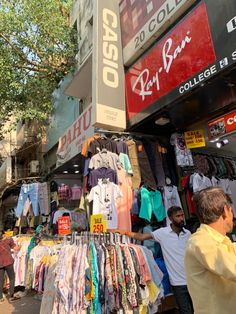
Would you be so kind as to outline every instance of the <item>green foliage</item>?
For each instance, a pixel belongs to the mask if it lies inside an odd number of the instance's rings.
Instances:
[[[51,95],[60,80],[74,68],[74,58],[76,51],[76,33],[69,25],[69,11],[73,0],[0,0],[0,124],[3,125],[7,120],[12,115],[19,119],[25,118],[32,119],[42,122],[47,118],[51,110]]]

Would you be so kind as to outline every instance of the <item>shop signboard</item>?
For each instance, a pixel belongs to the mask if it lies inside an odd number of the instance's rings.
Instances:
[[[205,142],[204,133],[202,129],[198,129],[200,130],[191,130],[184,133],[185,141],[187,148],[191,149],[196,148],[202,147],[206,146]]]
[[[122,0],[120,3],[120,15],[122,35],[122,40],[124,64],[128,65],[140,55],[172,24],[197,0],[161,0],[157,1],[153,0]]]
[[[206,67],[215,60],[215,54],[210,32],[205,4],[204,3],[199,6],[168,34],[143,58],[139,61],[127,72],[126,77],[128,116],[130,119],[137,113],[144,110],[161,97],[166,94],[195,73]],[[213,67],[210,71],[215,71]],[[210,74],[204,73],[205,76]]]
[[[225,1],[217,0],[205,0],[196,5],[172,30],[142,57],[127,71],[126,76],[127,112],[130,126],[136,124],[162,108],[172,103],[195,88],[200,86],[218,73],[227,69],[236,62],[236,48],[234,44],[236,41],[236,30],[235,23],[236,1],[232,0]]]
[[[66,217],[59,217],[58,220],[58,234],[62,236],[67,235],[71,233],[70,222],[70,217],[68,216],[64,216]]]
[[[209,135],[211,139],[218,138],[223,136],[236,130],[236,110],[234,110],[227,114],[221,116],[216,119],[209,121],[208,124]]]
[[[96,127],[100,127],[113,130],[122,130],[126,128],[125,93],[125,82],[123,62],[122,53],[121,36],[119,12],[119,2],[116,0],[95,0],[95,8],[93,34],[94,38],[93,43],[93,72],[92,90],[93,112],[93,125]]]
[[[83,142],[85,141],[94,134],[94,128],[92,125],[92,105],[89,105],[70,127],[67,130],[61,138],[60,136],[59,143],[57,153],[57,167],[62,165],[80,153],[81,153]]]
[[[106,232],[107,230],[107,221],[105,220],[104,219],[102,214],[98,214],[94,215],[91,215],[90,220],[90,231],[93,233],[99,233]]]

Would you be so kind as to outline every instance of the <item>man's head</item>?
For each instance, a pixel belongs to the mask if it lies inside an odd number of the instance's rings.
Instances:
[[[13,232],[14,237],[15,236],[19,234],[19,228],[18,227],[14,227]]]
[[[217,222],[221,223],[225,233],[231,232],[233,227],[233,222],[232,201],[230,196],[225,193],[221,188],[215,187],[210,187],[199,192],[195,194],[193,198],[197,208],[197,213],[202,224],[203,223],[209,225]]]
[[[184,213],[181,207],[173,206],[169,208],[167,212],[168,216],[174,226],[181,228],[184,226],[185,222],[184,217]]]

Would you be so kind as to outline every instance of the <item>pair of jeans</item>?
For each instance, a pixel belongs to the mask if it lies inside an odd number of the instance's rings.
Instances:
[[[33,210],[35,216],[38,216],[39,214],[39,183],[32,183],[30,184],[23,184],[21,187],[20,193],[16,210],[16,216],[19,218],[21,215],[25,204],[28,197],[31,202]]]
[[[193,306],[191,298],[187,288],[187,285],[183,285],[181,286],[172,286],[173,292],[175,296],[178,307],[181,314],[192,314],[194,313],[193,308]]]
[[[45,183],[39,183],[39,193],[38,191],[39,199],[39,205],[41,214],[49,215],[50,212],[49,207],[49,198],[48,187],[47,182],[43,182]]]
[[[9,293],[11,297],[14,295],[15,277],[14,268],[12,263],[11,265],[0,268],[0,299],[4,298],[3,297],[3,290],[4,278],[5,270],[7,274],[9,279],[10,283]]]

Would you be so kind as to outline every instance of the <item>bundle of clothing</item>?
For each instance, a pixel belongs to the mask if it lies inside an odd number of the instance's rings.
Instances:
[[[157,265],[154,259],[151,251],[144,247],[137,245],[125,243],[125,244],[109,242],[105,243],[90,240],[87,244],[81,241],[75,245],[65,245],[61,251],[57,263],[50,268],[47,276],[45,290],[42,301],[40,314],[55,313],[63,314],[88,313],[94,314],[105,313],[156,313],[161,299],[163,296],[163,288],[161,283],[163,274]]]
[[[132,226],[131,213],[132,205],[135,194],[133,189],[138,189],[143,185],[142,192],[145,186],[155,191],[154,193],[147,191],[146,196],[149,202],[148,214],[146,216],[146,209],[141,210],[140,218],[150,220],[152,213],[156,214],[158,221],[165,219],[166,215],[166,211],[162,204],[163,195],[156,189],[160,186],[165,186],[167,176],[173,183],[177,182],[175,172],[171,166],[171,161],[170,155],[165,147],[161,146],[156,139],[141,140],[130,138],[112,136],[110,139],[103,135],[96,134],[85,142],[82,149],[82,154],[84,157],[84,194],[88,194],[88,200],[91,204],[90,212],[86,209],[89,214],[103,214],[104,218],[107,222],[108,229],[121,229],[131,231]],[[159,202],[153,205],[153,198]]]
[[[50,256],[57,256],[61,248],[61,244],[57,241],[47,240],[43,240],[39,243],[32,246],[32,238],[26,237],[20,238],[14,238],[14,242],[21,247],[20,250],[14,253],[14,260],[15,282],[15,286],[23,286],[27,289],[33,289],[43,291],[44,283],[46,276],[46,268],[42,269],[38,267],[41,266],[41,259]],[[44,260],[44,265],[48,265],[48,264],[51,259],[47,259],[45,264],[45,258]],[[41,285],[35,283],[40,281]]]

